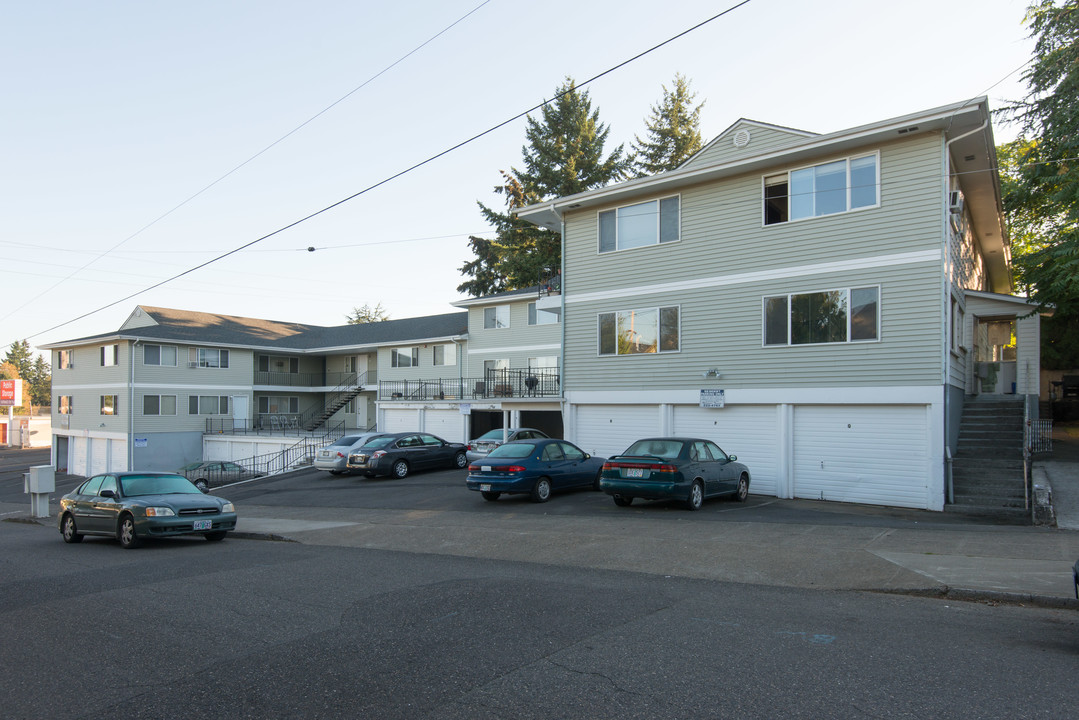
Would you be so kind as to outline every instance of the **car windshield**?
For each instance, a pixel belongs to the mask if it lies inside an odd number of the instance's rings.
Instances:
[[[360,440],[360,436],[346,436],[341,438],[332,444],[334,446],[351,446]]]
[[[201,494],[200,490],[193,485],[188,479],[178,475],[133,475],[120,478],[122,494],[129,497],[136,496],[179,493],[177,494]]]
[[[397,438],[390,436],[380,436],[369,440],[363,447],[378,448],[384,447],[394,442]]]
[[[637,441],[623,454],[633,456],[654,456],[666,459],[673,459],[678,457],[681,452],[683,446],[683,442],[672,440],[665,440],[650,439]]]
[[[478,440],[502,440],[504,431],[501,427],[488,432],[479,437]],[[505,431],[507,436],[513,433],[511,431]]]
[[[491,453],[487,455],[487,459],[498,458],[513,458],[518,459],[527,457],[533,453],[536,446],[532,443],[506,443],[494,449]]]

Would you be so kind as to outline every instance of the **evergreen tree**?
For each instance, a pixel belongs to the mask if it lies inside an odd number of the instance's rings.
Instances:
[[[1041,307],[1053,305],[1059,318],[1079,316],[1079,160],[1079,62],[1079,0],[1041,0],[1030,6],[1026,18],[1036,40],[1034,57],[1024,76],[1028,86],[1027,96],[1005,108],[1004,115],[1020,125],[1022,137],[1002,149],[1003,194],[1007,218],[1018,231],[1014,257],[1017,279]]]
[[[647,122],[647,136],[645,140],[635,135],[634,152],[634,166],[638,177],[675,169],[700,150],[703,145],[700,133],[699,118],[704,102],[692,108],[696,92],[690,92],[688,80],[680,74],[675,74],[672,90],[663,85],[663,97],[659,104],[651,106],[651,114]]]
[[[605,157],[604,148],[610,129],[599,121],[598,109],[593,111],[588,91],[578,92],[571,77],[557,89],[554,100],[544,105],[539,119],[527,117],[526,145],[522,147],[523,170],[502,171],[503,183],[494,190],[505,197],[506,211],[500,212],[478,202],[483,217],[494,227],[496,239],[469,237],[475,258],[461,266],[460,273],[471,278],[457,287],[458,291],[478,296],[527,287],[539,283],[546,273],[559,270],[561,260],[561,239],[559,233],[539,228],[515,217],[514,210],[554,197],[562,197],[598,187],[627,176],[631,165],[621,144]]]
[[[29,394],[31,404],[42,406],[51,405],[51,368],[49,362],[45,360],[43,356],[38,355],[33,362],[31,370],[30,388],[25,391]]]
[[[27,340],[13,342],[2,361],[12,364],[17,369],[20,378],[26,379],[31,373],[33,362],[33,355],[31,349]]]

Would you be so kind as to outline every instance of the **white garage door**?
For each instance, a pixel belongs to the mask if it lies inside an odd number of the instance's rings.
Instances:
[[[449,442],[465,442],[464,433],[464,416],[456,409],[440,409],[436,410],[428,409],[425,413],[425,431],[440,437]]]
[[[108,472],[108,440],[104,438],[91,438],[90,463],[90,474],[95,475]]]
[[[641,438],[655,436],[660,433],[660,420],[659,407],[652,405],[643,406],[625,405],[605,405],[585,406],[577,406],[576,417],[576,438],[572,441],[588,453],[603,457],[607,457],[623,452],[635,441]]]
[[[385,432],[400,432],[419,431],[418,411],[413,409],[387,409],[384,414],[384,423],[385,427],[380,427],[378,431]]]
[[[73,447],[71,460],[69,468],[69,472],[76,475],[89,476],[89,439],[84,437],[76,437],[72,439]]]
[[[712,440],[729,454],[737,455],[738,461],[744,463],[749,469],[751,477],[750,491],[754,493],[776,495],[777,489],[779,450],[777,444],[777,408],[773,405],[763,406],[728,406],[724,408],[702,408],[698,406],[676,406],[673,410],[673,435],[699,437]]]
[[[928,414],[925,406],[799,406],[794,408],[794,497],[884,505],[923,508],[928,507],[929,449],[927,425]]]
[[[127,440],[110,440],[110,455],[109,472],[116,472],[128,470],[127,445]]]

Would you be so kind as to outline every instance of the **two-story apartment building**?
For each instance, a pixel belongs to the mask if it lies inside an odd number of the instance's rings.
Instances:
[[[948,456],[954,454],[964,397],[987,389],[978,363],[1005,361],[1012,374],[992,392],[1038,393],[1038,318],[1024,300],[1011,297],[1010,261],[988,104],[982,98],[824,135],[743,120],[736,123],[678,169],[521,209],[519,217],[563,233],[564,417],[567,437],[598,456],[619,452],[634,438],[658,435],[711,437],[753,468],[753,492],[793,497],[942,509],[947,495]]]

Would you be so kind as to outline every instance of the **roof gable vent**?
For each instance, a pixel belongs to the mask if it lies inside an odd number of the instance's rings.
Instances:
[[[733,146],[740,148],[747,146],[751,139],[750,132],[746,129],[740,129],[733,137]]]

